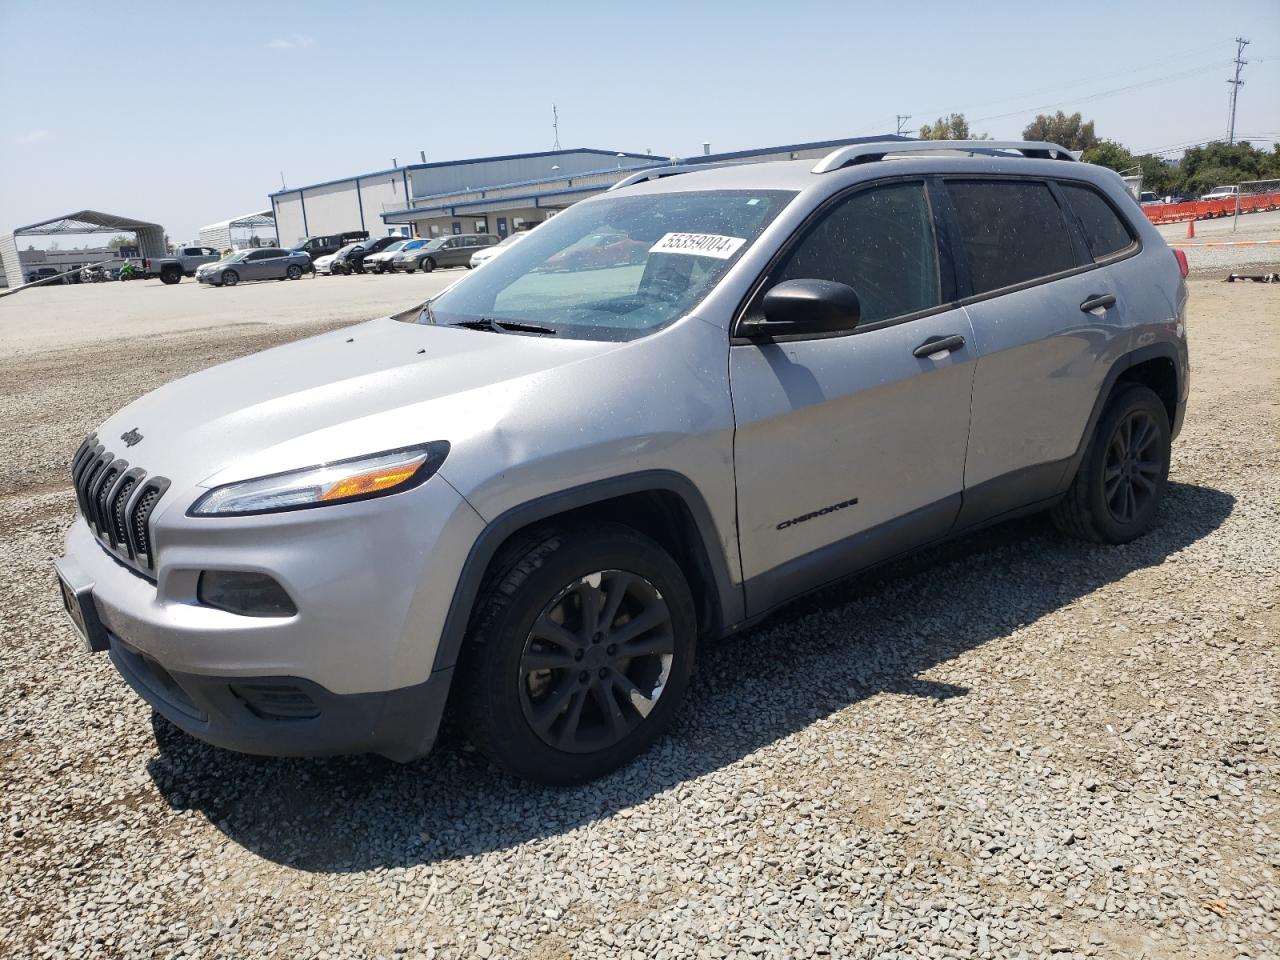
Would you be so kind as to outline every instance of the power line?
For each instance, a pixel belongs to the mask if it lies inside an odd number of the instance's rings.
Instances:
[[[1119,94],[1133,91],[1219,69],[1222,61],[1216,61],[1209,64],[1140,82],[1080,97],[1074,97],[1051,103],[1028,107],[1002,114],[978,118],[970,122],[978,123],[1018,116],[1034,111],[1038,111],[1068,105],[1076,106]]]
[[[1226,80],[1231,86],[1228,138],[1228,145],[1234,144],[1237,100],[1240,86],[1245,82],[1240,79],[1241,69],[1248,62],[1242,59],[1243,50],[1251,41],[1237,37],[1235,41],[1237,45],[1237,51],[1234,61],[1235,67],[1234,78]]]

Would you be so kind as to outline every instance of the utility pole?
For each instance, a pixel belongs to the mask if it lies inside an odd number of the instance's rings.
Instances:
[[[553,125],[554,139],[553,150],[558,151],[562,149],[559,139],[558,132],[558,111],[556,105],[553,103]]]
[[[911,120],[911,115],[896,115],[897,125],[896,133],[900,136],[903,134],[905,121]]]
[[[1242,59],[1243,50],[1251,41],[1238,37],[1234,40],[1237,44],[1237,53],[1234,61],[1235,65],[1234,78],[1226,80],[1231,85],[1228,141],[1229,145],[1234,145],[1234,136],[1238,91],[1243,82],[1240,78],[1242,67],[1248,62]]]

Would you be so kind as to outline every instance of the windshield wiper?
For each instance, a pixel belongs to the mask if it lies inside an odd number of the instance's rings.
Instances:
[[[491,318],[480,318],[475,320],[462,321],[444,325],[449,326],[500,333],[505,332],[523,332],[547,335],[557,335],[554,329],[539,325],[514,321],[501,321]]]

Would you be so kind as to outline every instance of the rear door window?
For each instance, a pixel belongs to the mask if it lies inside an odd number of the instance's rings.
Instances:
[[[818,279],[840,282],[852,287],[860,299],[862,324],[900,317],[941,304],[937,251],[930,208],[922,182],[904,182],[884,185],[857,192],[821,216],[773,272],[765,289],[791,279]]]
[[[956,216],[962,249],[975,295],[1059,274],[1079,266],[1064,216],[1048,184],[1040,181],[948,180],[946,185]]]
[[[1060,187],[1082,228],[1090,253],[1096,261],[1126,249],[1134,243],[1134,239],[1125,223],[1107,200],[1091,187],[1076,183],[1058,182]]]

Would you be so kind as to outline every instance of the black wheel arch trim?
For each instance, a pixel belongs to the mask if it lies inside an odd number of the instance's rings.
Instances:
[[[683,475],[672,471],[652,470],[603,479],[534,499],[508,509],[488,524],[473,544],[459,576],[445,621],[433,663],[433,672],[452,668],[458,660],[484,576],[502,544],[519,531],[562,514],[625,496],[648,493],[675,494],[686,508],[698,531],[696,541],[691,545],[710,574],[709,593],[715,607],[716,633],[744,619],[744,603],[742,585],[731,578],[718,530],[703,496],[695,484]]]
[[[1175,416],[1171,418],[1171,434],[1176,436],[1185,411],[1186,367],[1185,352],[1181,358],[1173,342],[1161,341],[1140,347],[1120,357],[1111,365],[1095,400],[1094,405],[1075,453],[1070,457],[1060,483],[1060,494],[1069,486],[1084,457],[1098,422],[1116,385],[1127,370],[1151,360],[1166,359],[1172,364],[1177,382],[1175,393]]]

